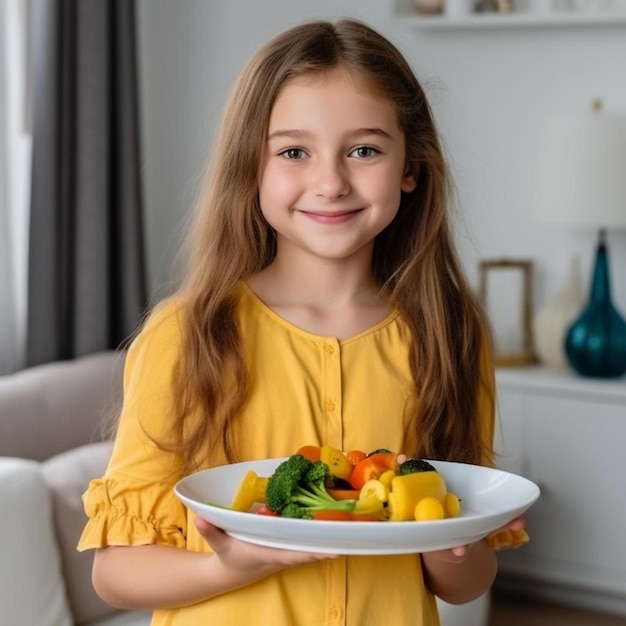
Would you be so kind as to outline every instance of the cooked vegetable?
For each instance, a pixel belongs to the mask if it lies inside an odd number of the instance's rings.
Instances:
[[[364,498],[372,495],[378,498],[381,502],[386,503],[389,495],[389,488],[383,484],[380,480],[374,479],[370,479],[361,487],[359,498]]]
[[[271,510],[265,505],[263,505],[257,510],[257,514],[260,515],[273,517],[277,517],[279,515],[278,514]]]
[[[366,514],[350,513],[345,511],[325,510],[317,511],[313,514],[313,520],[336,521],[380,521],[380,517],[378,515],[370,514]]]
[[[231,505],[231,508],[236,511],[240,511],[244,512],[249,510],[256,503],[263,503],[265,500],[265,492],[268,481],[267,477],[259,477],[255,471],[249,470],[241,481],[236,492]]]
[[[444,501],[444,508],[446,517],[457,517],[460,513],[460,501],[457,495],[451,492],[447,492]]]
[[[351,489],[347,489],[332,487],[327,487],[327,491],[331,497],[332,497],[336,500],[354,499],[355,500],[359,498],[359,490]]]
[[[385,471],[390,470],[396,471],[397,467],[397,454],[381,452],[367,457],[354,466],[348,480],[353,487],[360,490],[367,481],[373,479],[378,479]]]
[[[316,462],[320,460],[320,456],[321,450],[320,446],[310,445],[306,445],[300,447],[296,452],[296,454],[300,454],[312,462]]]
[[[429,496],[418,501],[414,509],[414,519],[417,521],[428,521],[444,519],[445,515],[444,508],[440,500],[433,496]]]
[[[290,517],[312,519],[314,512],[324,510],[333,510],[369,514],[382,513],[382,503],[376,498],[357,500],[352,499],[336,500],[326,491],[325,481],[331,477],[328,466],[321,461],[313,463],[301,455],[297,454],[291,456],[280,464],[268,481],[265,496],[267,506],[273,511],[284,517]]]
[[[381,454],[387,454],[391,453],[391,450],[384,448],[380,448],[370,452],[366,455],[366,457],[370,457]]]
[[[271,477],[260,477],[253,471],[249,471],[242,480],[233,499],[232,510],[249,511],[255,503],[263,504],[258,513],[292,518],[337,520],[377,520],[406,521],[436,520],[459,516],[461,508],[459,499],[454,493],[448,492],[444,479],[428,461],[396,454],[381,448],[366,455],[357,449],[345,454],[340,450],[327,445],[319,446],[307,445],[299,448],[297,452],[279,465]],[[510,542],[513,535],[509,533],[491,539],[494,544]],[[517,542],[523,541],[523,537],[514,537]]]
[[[346,453],[346,458],[351,465],[355,466],[359,462],[367,457],[364,451],[358,450],[352,450]]]
[[[436,471],[435,467],[434,467],[428,462],[422,459],[414,458],[407,458],[403,463],[399,465],[398,472],[401,476],[402,475],[418,472],[431,471]]]
[[[353,469],[353,465],[348,460],[342,451],[327,445],[323,445],[320,450],[320,460],[327,465],[331,474],[335,477],[346,480],[350,475]]]
[[[391,487],[391,480],[396,476],[396,472],[390,469],[385,471],[379,476],[378,480],[389,490]]]
[[[420,500],[427,497],[434,497],[443,504],[447,490],[444,480],[437,471],[428,471],[424,472],[417,472],[395,477],[391,480],[391,488],[388,501],[389,517],[390,521],[404,521],[415,520],[415,507]]]

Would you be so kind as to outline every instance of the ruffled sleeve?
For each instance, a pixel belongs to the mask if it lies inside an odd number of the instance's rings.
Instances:
[[[184,511],[172,492],[171,485],[154,484],[141,487],[123,481],[108,479],[97,479],[92,481],[83,497],[85,511],[89,519],[80,539],[78,551],[113,545],[131,546],[135,545],[158,544],[184,548],[186,544],[185,530],[186,518]]]
[[[187,530],[187,510],[174,494],[173,487],[181,477],[177,460],[172,453],[162,449],[155,441],[172,431],[170,419],[174,412],[173,374],[177,363],[181,344],[181,336],[176,304],[171,302],[155,311],[129,349],[125,364],[124,381],[124,400],[112,455],[104,476],[92,481],[83,496],[84,509],[89,519],[84,529],[78,545],[79,550],[115,545],[130,545],[157,544],[185,547]]]

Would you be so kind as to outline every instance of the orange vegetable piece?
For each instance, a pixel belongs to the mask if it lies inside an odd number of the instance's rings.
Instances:
[[[313,517],[314,520],[327,521],[379,521],[381,517],[371,514],[361,514],[344,511],[324,510],[314,512]]]
[[[320,460],[321,450],[319,446],[311,445],[306,445],[299,447],[295,454],[300,454],[308,460],[314,463]]]
[[[390,470],[397,471],[397,455],[394,453],[381,453],[367,457],[354,466],[348,480],[353,487],[360,490],[367,481],[373,479],[378,479],[385,471]]]
[[[352,513],[346,511],[326,510],[320,510],[313,513],[313,520],[334,521],[352,521]]]
[[[327,491],[335,500],[358,499],[360,494],[359,490],[350,489],[346,489],[332,488],[328,487]]]
[[[361,461],[367,457],[366,453],[361,450],[352,450],[346,453],[346,458],[351,465],[355,466]]]

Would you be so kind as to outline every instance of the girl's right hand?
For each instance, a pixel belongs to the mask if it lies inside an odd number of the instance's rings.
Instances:
[[[230,537],[226,532],[197,516],[194,521],[196,528],[212,549],[216,558],[221,562],[223,568],[235,578],[249,583],[284,569],[317,561],[335,558],[339,555],[334,555],[296,551],[260,546]]]

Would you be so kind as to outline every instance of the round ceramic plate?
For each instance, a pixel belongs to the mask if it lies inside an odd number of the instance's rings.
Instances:
[[[425,552],[473,543],[520,515],[536,501],[540,492],[536,484],[521,476],[495,469],[460,463],[432,461],[432,465],[442,474],[448,489],[461,499],[462,512],[459,517],[436,521],[404,522],[351,522],[302,520],[260,515],[250,512],[237,512],[229,509],[233,496],[242,478],[249,470],[253,470],[260,476],[270,476],[283,458],[233,464],[202,471],[182,479],[175,487],[176,496],[196,514],[224,530],[233,537],[255,544],[278,548],[330,554],[355,555],[381,555]]]

